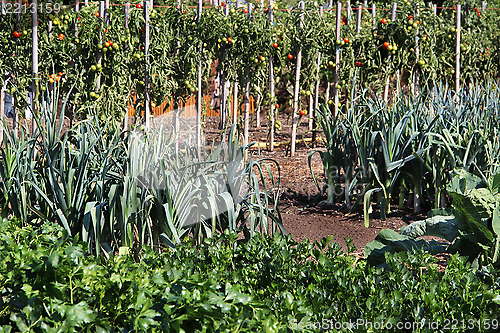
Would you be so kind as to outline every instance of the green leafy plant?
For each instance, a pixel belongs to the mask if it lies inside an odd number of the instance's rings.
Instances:
[[[428,208],[446,208],[447,187],[452,177],[451,170],[460,167],[484,179],[492,177],[492,172],[498,169],[497,121],[496,108],[500,97],[498,88],[488,84],[462,89],[460,102],[446,85],[437,84],[423,90],[416,96],[401,93],[389,104],[367,91],[353,92],[351,98],[354,102],[347,107],[341,109],[336,117],[326,104],[318,109],[319,123],[325,135],[325,150],[311,153],[308,160],[310,168],[313,155],[318,153],[323,163],[327,192],[327,200],[331,202],[341,199],[349,210],[353,208],[352,201],[363,202],[365,225],[368,226],[373,195],[379,205],[382,220],[389,213],[392,198],[398,197],[400,209],[406,203],[413,203],[414,212],[421,212],[422,204],[428,202]],[[321,195],[325,189],[320,189],[316,175],[312,175]]]
[[[388,271],[368,266],[365,262],[343,252],[338,244],[331,242],[331,237],[313,243],[308,241],[298,243],[283,234],[270,237],[259,235],[247,241],[238,241],[238,235],[227,231],[196,245],[189,241],[160,254],[146,247],[138,263],[132,253],[113,255],[107,260],[84,254],[86,245],[69,236],[65,229],[55,224],[21,227],[18,220],[2,220],[0,224],[0,330],[66,330],[127,330],[144,331],[157,330],[169,332],[235,330],[258,332],[277,332],[296,328],[308,332],[318,331],[317,323],[335,325],[362,320],[366,322],[389,323],[405,322],[418,323],[430,317],[441,328],[450,317],[465,321],[496,318],[499,299],[498,271],[490,270],[487,275],[476,275],[465,258],[455,255],[450,258],[445,272],[438,272],[434,257],[424,253],[387,255]],[[361,325],[352,330],[357,332],[366,331],[368,326]],[[479,331],[489,331],[483,324]]]
[[[246,238],[253,237],[257,232],[274,234],[284,231],[277,203],[279,196],[279,176],[273,176],[269,164],[275,162],[268,159],[244,159],[248,147],[240,146],[238,134],[234,125],[223,141],[207,150],[199,151],[186,141],[185,150],[179,148],[181,138],[166,134],[166,127],[122,133],[110,127],[101,128],[98,113],[93,109],[88,110],[95,115],[62,133],[63,117],[56,118],[55,105],[51,100],[58,100],[58,90],[46,94],[41,107],[41,118],[35,131],[18,138],[11,132],[5,131],[5,145],[1,147],[0,174],[2,213],[6,216],[11,214],[24,222],[40,225],[49,221],[57,221],[71,237],[78,235],[87,244],[89,252],[108,256],[121,247],[132,248],[139,252],[143,243],[156,247],[178,245],[185,237],[192,237],[199,242],[227,229],[244,233]],[[60,114],[64,114],[68,94]]]
[[[499,192],[500,182],[500,175],[493,176],[487,182],[463,169],[458,168],[454,170],[452,180],[448,186],[448,192],[452,199],[452,206],[449,212],[439,209],[431,212],[432,216],[423,221],[415,222],[401,229],[401,234],[392,230],[386,229],[379,233],[375,241],[365,246],[365,254],[373,264],[384,264],[384,252],[412,251],[419,249],[433,253],[443,252],[448,253],[458,253],[469,258],[476,268],[489,265],[498,266],[500,262],[500,247],[499,218],[500,196]],[[422,236],[437,236],[448,240],[451,244],[428,242],[417,238]]]

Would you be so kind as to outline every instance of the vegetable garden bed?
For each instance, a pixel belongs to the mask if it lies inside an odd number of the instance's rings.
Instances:
[[[500,111],[498,23],[494,8],[479,3],[439,7],[403,0],[393,4],[362,5],[298,3],[293,9],[280,5],[235,7],[227,3],[195,8],[188,3],[110,2],[84,3],[61,7],[59,13],[9,13],[4,0],[0,17],[0,70],[6,72],[0,98],[13,97],[13,119],[3,123],[0,158],[0,331],[225,332],[366,331],[498,331],[500,312]],[[22,109],[34,114],[28,131],[22,130]],[[149,117],[160,106],[172,111],[173,117]],[[195,102],[194,113],[182,118],[181,107]],[[220,102],[220,112],[212,118],[208,105]],[[255,111],[251,115],[250,96],[255,96]],[[18,8],[38,8],[36,1]],[[136,111],[130,124],[129,106]],[[239,103],[227,103],[232,93]],[[33,100],[25,98],[30,88]]]

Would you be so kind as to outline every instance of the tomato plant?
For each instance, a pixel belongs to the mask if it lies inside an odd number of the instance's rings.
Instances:
[[[357,72],[357,83],[375,90],[382,89],[388,76],[401,75],[407,84],[417,72],[424,83],[442,79],[453,79],[455,68],[455,14],[453,9],[442,9],[437,15],[422,7],[417,14],[413,5],[407,1],[398,1],[398,11],[395,20],[388,20],[389,4],[378,4],[375,19],[367,8],[361,11],[361,30],[356,33],[354,16],[343,16],[340,35],[335,32],[336,11],[325,11],[320,16],[318,7],[308,2],[304,11],[274,10],[274,23],[269,22],[269,12],[265,10],[230,10],[228,16],[224,15],[224,7],[204,8],[202,17],[197,17],[196,10],[183,4],[180,9],[155,7],[150,14],[150,44],[148,57],[144,50],[145,31],[144,10],[138,3],[129,7],[128,28],[124,26],[125,20],[123,6],[110,6],[106,23],[100,15],[97,4],[82,5],[78,13],[73,12],[72,7],[64,7],[60,13],[39,13],[39,74],[42,84],[51,84],[48,75],[62,71],[66,74],[56,82],[61,91],[68,91],[73,83],[77,82],[73,91],[76,111],[84,117],[90,105],[96,105],[105,118],[119,119],[130,103],[138,110],[144,109],[143,93],[147,87],[151,100],[158,105],[164,101],[184,99],[195,93],[197,88],[195,84],[200,60],[202,64],[203,89],[207,88],[212,66],[216,65],[231,82],[238,81],[242,87],[250,80],[251,93],[270,105],[277,102],[264,98],[268,92],[269,58],[273,60],[275,83],[280,96],[279,104],[283,105],[292,97],[296,65],[296,53],[302,50],[300,90],[313,91],[318,77],[324,83],[334,81],[334,73],[339,72],[339,88],[349,88]],[[479,3],[462,6],[461,63],[461,80],[466,81],[497,77],[499,64],[499,29],[495,11],[478,12]],[[7,15],[0,22],[0,71],[16,73],[15,83],[20,94],[25,94],[31,84],[31,16],[23,13],[18,21],[15,15]],[[338,69],[335,61],[337,52],[341,55]],[[90,99],[90,92],[95,92],[99,97]],[[303,13],[302,28],[298,20]],[[146,72],[146,59],[150,63]]]

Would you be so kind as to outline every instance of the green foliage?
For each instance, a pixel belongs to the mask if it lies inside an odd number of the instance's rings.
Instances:
[[[500,204],[500,193],[498,189],[496,181],[499,177],[498,174],[490,178],[487,183],[480,182],[478,178],[459,169],[448,189],[453,201],[452,204],[454,214],[457,220],[459,229],[461,234],[450,246],[451,251],[458,251],[462,254],[470,257],[476,261],[478,265],[492,263],[498,266],[500,263],[500,222],[499,218]]]
[[[373,242],[369,243],[365,248],[365,254],[368,258],[368,262],[375,265],[385,264],[384,254],[405,251],[413,252],[417,249],[432,253],[458,253],[469,258],[476,269],[491,264],[497,268],[500,264],[500,193],[498,189],[498,174],[484,182],[478,177],[462,169],[458,168],[453,171],[453,177],[448,187],[448,192],[452,199],[451,215],[442,216],[446,211],[435,210],[428,219],[415,222],[401,229],[401,234],[389,229],[382,230]],[[422,239],[415,239],[422,236],[437,236],[446,239],[452,243],[448,245],[434,241],[428,242]]]
[[[143,243],[155,248],[178,245],[185,237],[193,237],[198,242],[226,229],[237,232],[243,232],[246,238],[253,237],[257,232],[273,234],[284,231],[277,203],[279,196],[279,174],[274,176],[270,166],[274,161],[256,156],[243,159],[248,147],[241,145],[234,125],[220,143],[210,148],[199,150],[189,145],[192,137],[186,137],[184,149],[179,149],[181,138],[168,133],[167,127],[121,133],[107,127],[101,127],[96,116],[78,123],[72,128],[62,134],[62,118],[56,119],[56,106],[48,101],[60,99],[56,90],[42,102],[42,118],[33,134],[22,134],[19,138],[9,131],[4,131],[4,145],[0,147],[0,194],[1,212],[4,217],[11,215],[26,223],[39,225],[56,221],[72,236],[78,236],[87,243],[89,252],[108,255],[121,247],[133,248],[138,251]],[[69,94],[67,95],[61,112],[64,112]],[[95,116],[95,109],[90,109]]]
[[[352,96],[353,103],[339,110],[339,114],[335,116],[329,105],[322,105],[318,111],[319,123],[325,135],[325,151],[320,152],[328,188],[328,201],[343,201],[350,209],[352,200],[363,201],[366,226],[369,222],[368,215],[374,193],[380,208],[381,217],[385,218],[392,197],[399,196],[401,208],[405,201],[412,202],[416,212],[420,212],[422,199],[430,200],[430,208],[446,208],[446,188],[452,179],[452,170],[459,168],[472,173],[481,179],[488,179],[497,173],[500,159],[498,132],[498,106],[500,102],[500,91],[497,87],[488,84],[462,89],[460,102],[447,86],[439,85],[428,87],[415,96],[408,96],[403,92],[395,96],[390,105],[369,91],[362,91]],[[317,184],[316,174],[312,176]]]
[[[132,254],[112,256],[107,261],[84,254],[84,245],[68,236],[65,230],[54,224],[46,224],[41,228],[19,228],[19,222],[3,220],[0,224],[0,326],[3,330],[38,331],[116,331],[215,332],[232,330],[258,332],[284,332],[288,329],[301,327],[308,332],[318,331],[316,324],[326,320],[331,324],[360,320],[375,322],[400,322],[440,321],[443,328],[445,319],[480,320],[497,318],[499,285],[498,271],[484,272],[482,281],[471,269],[470,265],[461,257],[451,256],[445,273],[438,272],[433,258],[421,253],[387,255],[389,271],[373,268],[342,252],[337,244],[326,238],[318,242],[294,242],[290,236],[256,237],[243,243],[236,234],[227,232],[197,245],[187,243],[160,254],[145,249],[140,262],[134,261]],[[367,332],[365,325],[352,328],[352,332]]]
[[[356,12],[342,12],[341,35],[336,37],[336,10],[325,10],[320,17],[318,7],[311,1],[306,1],[304,12],[297,10],[297,2],[279,2],[275,4],[274,23],[269,23],[268,8],[255,7],[249,18],[242,8],[235,9],[233,4],[227,17],[222,7],[205,7],[200,18],[194,8],[184,1],[178,10],[176,1],[166,1],[170,8],[155,7],[150,14],[150,49],[147,57],[144,50],[145,36],[144,10],[131,5],[126,28],[124,6],[111,6],[107,11],[109,20],[96,16],[98,4],[81,5],[79,13],[73,12],[73,6],[63,6],[59,13],[39,11],[39,70],[36,81],[39,93],[50,81],[49,75],[64,74],[54,84],[66,92],[76,80],[75,109],[80,118],[86,118],[87,105],[98,102],[103,119],[121,120],[129,103],[138,113],[144,111],[144,89],[148,87],[151,100],[157,104],[174,99],[175,103],[197,92],[194,84],[200,61],[206,89],[212,64],[218,59],[218,66],[226,72],[228,79],[239,82],[242,87],[250,79],[252,94],[264,97],[267,87],[268,59],[273,58],[274,72],[283,84],[279,89],[286,93],[293,85],[292,78],[296,68],[295,60],[299,47],[302,53],[300,90],[311,91],[317,78],[332,83],[337,69],[339,76],[339,88],[344,89],[353,83],[356,74],[362,86],[380,92],[389,76],[401,75],[406,85],[415,82],[415,76],[420,75],[420,82],[432,83],[439,79],[453,80],[455,68],[455,14],[453,9],[443,9],[436,15],[421,2],[399,1],[395,21],[381,23],[390,17],[390,2],[385,1],[375,4],[378,9],[374,18],[368,8],[361,11],[361,30],[356,33]],[[499,28],[496,10],[488,10],[480,13],[473,8],[480,8],[479,2],[462,6],[461,63],[461,82],[482,81],[498,77],[499,56],[498,41]],[[29,10],[23,11],[18,20],[15,14],[7,13],[0,23],[0,71],[16,74],[15,86],[23,97],[31,85],[31,43],[32,24]],[[337,53],[341,54],[339,67],[334,69],[331,65]],[[299,18],[303,13],[303,27],[299,28]],[[150,64],[146,81],[146,58]],[[19,38],[13,36],[14,30],[21,33]],[[414,12],[416,4],[421,7],[419,13]],[[100,58],[102,68],[95,68]],[[384,48],[384,43],[390,43],[390,48]],[[319,68],[316,62],[321,53]],[[293,55],[293,60],[288,60],[288,54]],[[20,108],[26,104],[20,99]],[[110,40],[114,45],[105,47]],[[286,10],[290,4],[294,10]]]

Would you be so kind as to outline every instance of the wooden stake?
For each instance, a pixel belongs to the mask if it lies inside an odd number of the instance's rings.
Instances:
[[[339,105],[339,93],[338,89],[339,77],[340,55],[340,49],[339,45],[336,45],[336,62],[334,77],[333,91],[334,97],[334,117],[336,117],[338,113],[339,108],[338,103]],[[340,32],[341,24],[341,15],[342,3],[337,1],[336,12],[336,39],[341,40]]]
[[[317,134],[316,129],[316,111],[319,106],[319,97],[320,83],[320,79],[321,75],[320,74],[321,58],[322,56],[320,51],[318,54],[316,66],[317,66],[317,73],[315,89],[314,104],[313,108],[311,108],[309,115],[309,129],[312,130],[312,144],[314,147],[315,143]],[[319,16],[322,17],[323,13],[323,9],[321,6],[319,9]]]
[[[418,25],[416,29],[417,31],[415,38],[415,49],[416,57],[417,61],[418,61],[420,57],[419,40],[418,34],[419,30]],[[419,70],[415,71],[415,93],[418,93],[420,90],[420,79]],[[417,4],[416,3],[415,8],[414,17],[418,17],[419,13],[419,5]]]
[[[330,81],[327,78],[326,86],[325,91],[326,89],[325,96],[325,102],[327,106],[328,109],[330,109],[330,107],[328,103],[330,99],[330,93],[331,85],[332,85]],[[328,9],[331,9],[333,5],[333,1],[331,0],[329,2]]]
[[[388,102],[388,96],[390,81],[391,81],[390,72],[387,76],[384,90],[384,94],[383,98],[386,103]],[[396,15],[397,3],[393,2],[395,3],[392,3],[391,16],[391,23],[394,22]],[[388,61],[392,61],[392,55],[389,55],[388,57]]]
[[[293,158],[295,154],[296,139],[297,129],[299,101],[300,77],[301,60],[302,52],[300,46],[297,52],[296,64],[294,98],[294,104],[292,116],[292,127],[291,148],[290,153]],[[299,3],[299,9],[301,12],[299,22],[299,28],[302,29],[303,25],[305,3],[301,0]]]
[[[250,116],[250,104],[249,100],[250,94],[250,83],[249,72],[250,70],[248,62],[245,69],[245,84],[244,107],[244,145],[248,145],[249,139]],[[252,4],[248,2],[247,7],[247,17],[249,20],[251,16]]]
[[[104,14],[104,1],[99,1],[99,19],[103,18]],[[97,50],[96,55],[96,61],[98,64],[102,64],[102,50]],[[99,24],[98,35],[99,43],[102,44],[103,38],[102,33],[101,24]],[[97,79],[97,90],[100,90],[101,84],[101,75],[99,72]]]
[[[256,116],[256,128],[260,128],[261,126],[261,106],[259,103],[258,106],[255,110]],[[272,0],[271,1],[269,6],[271,7],[268,9],[269,15],[273,15],[272,12]],[[263,5],[263,2],[260,2],[260,6],[262,9]]]
[[[201,159],[202,139],[201,121],[202,111],[202,78],[203,48],[203,44],[204,43],[200,42],[199,49],[200,56],[198,66],[197,86],[196,105],[196,144],[198,159]],[[203,0],[198,0],[197,12],[198,18],[198,23],[202,16],[202,10]]]
[[[226,125],[228,108],[227,107],[227,102],[228,92],[226,86],[226,73],[222,69],[222,63],[225,61],[226,55],[224,50],[222,57],[219,61],[220,71],[220,78],[219,87],[221,93],[220,114],[220,129],[224,129]],[[225,5],[224,10],[224,15],[228,17],[229,11],[229,7]]]
[[[150,128],[150,120],[151,116],[150,111],[149,85],[149,65],[150,61],[149,56],[150,56],[149,52],[150,36],[150,11],[149,0],[145,0],[144,10],[145,20],[145,42],[144,51],[146,60],[145,63],[145,73],[144,71],[145,77],[144,81],[145,83],[144,95],[145,111],[145,124],[146,128]],[[178,133],[177,128],[176,130],[176,136]]]
[[[238,78],[236,74],[235,75],[233,79],[233,86],[232,103],[233,123],[233,124],[237,124],[238,122]]]
[[[372,4],[371,12],[372,14],[372,24],[375,25],[376,25],[376,5],[374,4]]]
[[[273,56],[269,56],[269,80],[270,102],[269,115],[270,119],[269,134],[269,151],[274,151],[274,143],[275,121],[275,100],[274,69]],[[269,8],[269,21],[272,23],[274,19],[273,6],[273,1],[271,0]]]
[[[362,6],[360,5],[358,5],[356,14],[356,33],[359,34],[361,29],[361,25],[362,11]]]
[[[80,2],[79,0],[75,0],[74,10],[77,14],[79,12],[80,8]],[[75,33],[75,37],[78,36],[78,20],[76,20],[74,26]]]
[[[459,93],[460,85],[460,47],[461,31],[460,33],[461,27],[461,5],[457,3],[456,8],[456,53],[455,74],[455,90],[457,94]]]
[[[107,27],[109,24],[109,13],[108,13],[110,5],[109,2],[109,0],[105,0],[105,5],[104,22]]]
[[[38,78],[38,41],[38,15],[37,10],[33,10],[32,13],[32,86],[31,97],[32,129],[32,133],[35,133],[36,123],[35,117],[38,116],[37,104],[38,96],[38,86],[37,82]],[[32,5],[33,3],[34,8],[38,8],[37,4],[37,0],[33,0]],[[60,117],[64,117],[63,113]]]
[[[14,137],[18,137],[19,116],[19,112],[16,101],[15,94],[11,92],[12,99],[12,103],[14,115],[13,122],[13,127]],[[20,17],[21,15],[19,11],[16,15],[16,22],[15,29],[18,29],[20,21]],[[19,6],[18,8],[22,7],[21,6],[21,1],[19,0],[17,2]],[[15,57],[17,58],[19,55],[16,47],[16,52]],[[17,81],[17,76],[13,79]],[[14,73],[15,76],[18,73]],[[15,72],[15,67],[14,70]]]
[[[178,141],[177,136],[180,130],[179,117],[180,111],[181,113],[179,100],[178,96],[174,96],[173,105],[173,113],[172,118],[173,116],[173,129],[175,133],[174,134],[176,138],[175,143],[175,150],[178,151]],[[181,4],[181,0],[177,0],[177,9],[179,13],[182,13]],[[177,44],[176,55],[178,55],[181,46],[180,43],[180,39],[179,37],[178,39]],[[177,36],[180,37],[178,32]]]
[[[129,14],[130,4],[129,0],[127,0],[125,1],[124,12],[124,27],[126,31],[128,28]],[[123,129],[124,131],[128,131],[129,128],[128,124],[129,126],[128,108],[127,110],[126,108],[123,122]],[[127,43],[126,45],[125,43],[124,48],[127,49],[128,47]],[[77,1],[79,0],[75,0]]]

